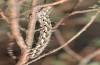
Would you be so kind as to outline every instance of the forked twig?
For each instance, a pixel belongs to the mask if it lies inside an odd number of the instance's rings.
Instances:
[[[26,63],[28,59],[27,50],[27,46],[25,44],[23,37],[21,35],[19,27],[19,15],[18,17],[19,12],[17,6],[18,8],[17,2],[19,1],[13,0],[8,0],[8,6],[10,14],[9,15],[9,21],[11,32],[13,36],[21,50],[21,54],[19,58],[18,63],[15,65],[22,65]]]
[[[28,20],[29,20],[28,23],[28,27],[26,35],[26,44],[29,45],[27,46],[31,48],[32,47],[33,39],[34,39],[35,27],[37,19],[37,13],[36,15],[37,9],[37,7],[32,7],[37,5],[37,0],[32,0],[31,9],[30,14]]]

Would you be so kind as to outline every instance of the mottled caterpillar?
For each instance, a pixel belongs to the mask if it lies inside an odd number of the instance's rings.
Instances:
[[[49,18],[49,15],[52,9],[53,8],[49,6],[47,7],[46,7],[42,9],[41,10],[41,11],[37,13],[39,24],[40,22],[40,26],[42,29],[40,31],[40,36],[38,42],[36,43],[36,47],[32,49],[32,51],[30,53],[30,58],[35,58],[39,56],[43,51],[48,44],[49,43],[52,32],[52,27],[51,22]]]
[[[29,55],[30,58],[35,58],[39,56],[43,51],[48,44],[49,43],[52,32],[52,27],[51,22],[49,18],[49,15],[52,9],[53,8],[49,6],[44,8],[43,8],[39,11],[37,12],[38,20],[40,24],[41,29],[39,31],[40,33],[38,42],[37,42],[35,47],[30,50]],[[14,44],[10,43],[12,44],[9,44],[8,48],[8,52],[10,56],[14,59],[18,58],[15,56],[14,56],[12,47],[13,47]],[[11,45],[12,45],[12,46],[11,47]]]

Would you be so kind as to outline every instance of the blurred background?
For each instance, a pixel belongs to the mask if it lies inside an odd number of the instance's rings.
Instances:
[[[100,18],[100,14],[96,19],[94,23],[81,35],[71,43],[67,46],[65,47],[61,50],[55,53],[45,57],[39,60],[34,63],[30,64],[31,65],[80,65],[80,63],[84,58],[85,57],[94,52],[98,49],[100,48]],[[45,53],[62,45],[66,42],[80,30],[81,30],[84,25],[90,20],[91,16],[95,14],[95,12],[88,12],[90,13],[85,13],[77,14],[65,19],[64,21],[52,35],[51,41],[50,42],[48,46],[45,50],[44,53]],[[8,55],[7,50],[7,46],[10,41],[11,43],[11,40],[7,34],[10,30],[9,29],[9,25],[3,20],[1,16],[0,17],[0,65],[15,65],[16,62]],[[69,13],[74,10],[73,9],[78,0],[69,0],[68,2],[60,5],[57,5],[53,7],[53,11],[51,12],[50,17],[53,26],[67,13]],[[29,7],[31,3],[31,0],[26,0],[26,2],[19,8],[20,10],[20,24],[22,27],[26,27],[27,25],[27,17],[29,14]],[[97,8],[97,6],[100,6],[99,0],[81,0],[81,2],[80,2],[75,10],[76,11],[85,10],[93,8]],[[6,16],[8,17],[9,11],[8,13],[7,4],[7,0],[0,0],[0,7],[3,11]],[[100,65],[100,55],[97,55],[97,56],[91,59],[86,65]],[[18,56],[19,54],[19,49],[17,45],[14,45],[14,54]],[[47,0],[46,3],[48,3],[57,1],[59,0]],[[44,4],[44,0],[38,0],[39,5],[40,4]],[[23,33],[23,37],[24,37],[24,33],[22,32]]]

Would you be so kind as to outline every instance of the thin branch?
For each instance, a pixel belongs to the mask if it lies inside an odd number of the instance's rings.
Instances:
[[[41,5],[37,5],[37,6],[35,4],[35,6],[30,6],[34,8],[36,6],[36,7],[42,7],[52,6],[64,3],[70,0],[61,0],[56,2],[45,4]],[[27,11],[19,15],[24,15],[24,14],[29,12],[30,10]]]
[[[59,20],[57,24],[55,24],[55,26],[53,28],[53,29],[57,29],[61,24],[63,22],[71,16],[77,14],[90,12],[96,11],[100,10],[100,8],[96,9],[91,9],[80,11],[75,11],[70,14],[68,14],[68,13],[63,16],[60,20],[60,22]]]
[[[9,17],[9,22],[11,30],[11,32],[16,40],[17,40],[18,44],[21,48],[24,48],[25,46],[24,41],[20,33],[19,26],[18,12],[16,2],[16,0],[9,0],[8,2],[9,10],[10,14],[9,15],[10,19]],[[14,5],[15,5],[15,6],[14,7]]]
[[[26,44],[30,47],[32,47],[33,39],[34,39],[35,27],[37,19],[37,13],[36,15],[37,9],[37,7],[32,7],[37,5],[37,0],[32,0],[31,11],[30,10],[30,15],[28,21],[29,19],[28,23],[28,27],[26,35]]]
[[[96,11],[100,11],[100,8],[96,8],[98,9],[91,9],[80,11],[75,11],[68,16],[71,16],[77,14],[90,12]]]
[[[67,15],[68,17],[76,14],[80,14],[81,13],[93,12],[94,11],[100,10],[100,8],[97,8],[97,9],[88,9],[88,10],[82,10],[82,11],[74,11],[68,16],[68,13],[64,15],[59,22],[61,22],[60,24],[67,18]],[[20,16],[30,12],[30,10],[26,11],[20,14]],[[54,29],[59,27],[57,26],[54,27]],[[63,20],[63,19],[65,19]],[[65,18],[66,17],[66,18]],[[62,22],[61,21],[62,21]],[[56,24],[57,25],[57,24]]]
[[[62,4],[69,1],[70,0],[62,0],[55,2],[46,4],[40,5],[37,6],[39,7],[43,7],[52,6],[60,4]]]
[[[100,54],[100,49],[97,50],[92,53],[93,54],[88,55],[80,61],[78,65],[87,65],[88,62],[95,57]]]
[[[67,45],[74,40],[79,36],[85,31],[86,31],[87,28],[93,23],[100,11],[97,11],[95,15],[92,16],[90,20],[78,33],[69,40],[63,45],[47,53],[42,55],[35,59],[31,61],[26,64],[27,65],[40,59],[46,56],[56,52],[58,51]]]
[[[27,46],[25,44],[24,40],[21,35],[19,27],[19,15],[18,17],[19,12],[17,7],[18,7],[17,3],[18,4],[17,2],[19,1],[15,0],[8,0],[8,4],[9,12],[10,13],[9,16],[9,20],[11,32],[13,36],[21,50],[21,54],[19,58],[18,63],[15,65],[22,65],[26,63],[28,59],[27,48],[26,50]]]
[[[70,55],[79,61],[82,60],[82,57],[72,50],[71,50],[69,46],[65,46],[63,49]],[[59,42],[59,43],[61,46],[64,45],[65,41],[59,30],[56,30],[54,33]]]

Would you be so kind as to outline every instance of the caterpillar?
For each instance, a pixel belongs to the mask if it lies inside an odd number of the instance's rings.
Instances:
[[[40,29],[40,34],[38,42],[36,43],[36,47],[31,49],[33,50],[30,52],[30,58],[35,58],[39,56],[41,54],[48,44],[50,40],[50,38],[52,34],[52,27],[51,22],[49,16],[50,13],[52,9],[53,8],[49,6],[47,7],[46,7],[42,9],[41,10],[41,11],[37,13],[39,24],[40,22],[40,27],[42,27],[41,31]]]

